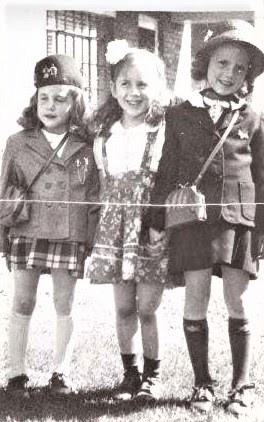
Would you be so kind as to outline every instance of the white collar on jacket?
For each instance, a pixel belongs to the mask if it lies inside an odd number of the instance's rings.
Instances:
[[[201,94],[199,90],[195,90],[197,91],[193,91],[187,99],[187,101],[189,101],[191,105],[195,107],[204,108],[206,107],[203,100],[203,96]],[[244,99],[240,99],[238,103],[233,102],[235,101],[230,101],[231,107],[232,110],[236,110],[241,108],[242,106],[246,104],[246,100]]]

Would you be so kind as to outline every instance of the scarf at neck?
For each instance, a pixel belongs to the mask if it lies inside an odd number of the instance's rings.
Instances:
[[[215,124],[217,123],[221,116],[224,110],[225,111],[231,110],[231,101],[237,103],[239,103],[239,97],[234,94],[233,94],[226,96],[219,96],[211,87],[200,92],[203,98],[203,101],[205,105],[208,109],[210,116]]]

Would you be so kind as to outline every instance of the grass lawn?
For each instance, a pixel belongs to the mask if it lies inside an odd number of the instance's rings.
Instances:
[[[76,344],[72,362],[72,378],[78,391],[67,398],[51,398],[43,388],[49,379],[52,366],[52,350],[54,326],[54,313],[52,301],[52,284],[49,276],[42,276],[39,286],[37,304],[32,321],[27,357],[28,373],[32,387],[37,387],[28,400],[8,395],[4,390],[8,368],[7,345],[7,336],[8,316],[11,303],[13,284],[2,259],[0,266],[0,422],[13,422],[18,421],[29,422],[38,421],[53,422],[58,421],[77,422],[81,421],[116,422],[174,422],[205,421],[226,422],[237,420],[224,412],[223,406],[230,384],[232,370],[227,331],[227,316],[222,297],[222,283],[220,279],[214,279],[212,285],[212,296],[208,318],[210,330],[210,359],[212,375],[221,383],[216,392],[217,400],[211,415],[195,413],[186,408],[186,398],[191,392],[193,378],[182,329],[182,317],[184,288],[165,291],[161,312],[163,317],[162,326],[164,353],[162,368],[163,394],[162,399],[155,404],[117,403],[111,399],[111,390],[122,378],[122,368],[115,331],[115,320],[111,286],[90,286],[87,280],[78,280],[74,308]],[[264,422],[264,263],[259,280],[251,283],[255,286],[252,292],[252,308],[255,314],[254,322],[252,379],[256,384],[256,410],[252,416],[244,420],[248,422]]]

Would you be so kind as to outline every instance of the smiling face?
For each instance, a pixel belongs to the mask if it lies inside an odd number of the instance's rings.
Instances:
[[[111,82],[111,90],[113,97],[115,97],[123,111],[122,124],[127,127],[135,126],[143,122],[145,116],[148,111],[150,103],[153,99],[157,99],[159,95],[160,81],[155,67],[150,67],[149,63],[142,61],[137,61],[130,61],[124,64],[117,76],[115,82]]]
[[[44,129],[48,131],[48,132],[60,134],[66,132],[68,128],[68,124],[71,110],[73,103],[73,99],[70,90],[70,86],[66,85],[51,85],[38,88],[37,110],[38,118],[43,124]]]
[[[216,48],[210,58],[207,73],[207,80],[212,89],[220,96],[224,96],[236,93],[242,86],[247,75],[249,64],[249,56],[246,48],[237,44],[225,44]]]

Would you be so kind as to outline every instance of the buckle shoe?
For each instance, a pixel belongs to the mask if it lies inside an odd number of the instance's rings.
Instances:
[[[66,395],[72,393],[72,388],[67,381],[65,376],[61,373],[54,372],[52,375],[51,380],[50,378],[48,387],[51,393],[51,394]]]
[[[141,385],[141,379],[140,374],[137,370],[135,371],[129,371],[129,370],[124,373],[124,375],[123,379],[121,383],[115,390],[114,394],[114,398],[118,400],[130,400],[137,394],[139,389]]]
[[[241,387],[232,389],[228,394],[228,398],[226,406],[226,411],[236,416],[239,416],[247,414],[251,409],[253,401],[252,398],[252,394],[248,391],[254,389],[256,384],[252,383],[251,384],[247,384],[242,386]]]
[[[137,392],[136,399],[144,400],[148,401],[157,400],[160,398],[161,392],[161,386],[160,377],[158,376],[146,376],[148,377],[143,377],[143,381],[138,393]]]
[[[192,395],[190,399],[190,407],[199,411],[203,413],[209,413],[212,407],[214,400],[214,391],[212,385],[206,384],[204,385],[198,386],[193,387],[193,391]]]
[[[28,376],[26,374],[23,374],[16,376],[9,379],[6,387],[6,391],[10,393],[20,394],[25,397],[27,397],[29,396],[28,391],[28,385],[27,385],[29,380]]]

